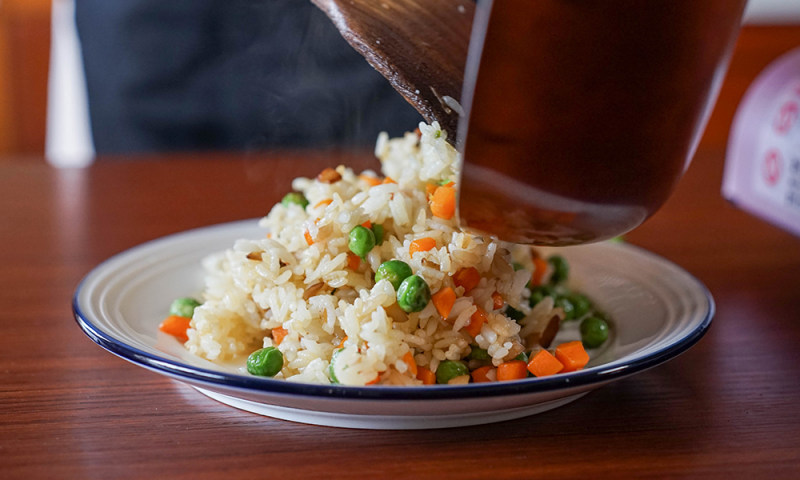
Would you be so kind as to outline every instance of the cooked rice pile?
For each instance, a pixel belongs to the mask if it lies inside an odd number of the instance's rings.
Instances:
[[[404,361],[410,351],[416,365],[435,371],[440,361],[464,359],[473,344],[487,350],[495,366],[518,355],[525,347],[523,341],[528,332],[539,329],[561,311],[550,300],[537,303],[532,312],[527,300],[532,269],[531,250],[463,232],[458,228],[456,217],[446,220],[432,215],[428,197],[431,186],[458,179],[458,154],[448,143],[436,122],[395,140],[381,134],[375,148],[382,165],[383,177],[369,171],[358,174],[343,166],[328,170],[315,179],[296,178],[291,188],[306,195],[308,206],[277,204],[260,223],[268,232],[263,239],[239,239],[232,248],[204,260],[207,277],[203,305],[196,309],[188,335],[187,349],[212,361],[237,361],[257,349],[277,344],[271,330],[282,328],[287,333],[277,346],[285,358],[283,370],[275,377],[300,382],[331,384],[329,366],[333,352],[338,349],[335,371],[337,382],[348,385],[382,384],[397,385],[422,385],[412,372],[414,366]],[[374,281],[374,274],[382,261],[401,259],[436,292],[445,287],[452,287],[458,296],[447,318],[442,318],[432,301],[420,312],[406,313],[398,307],[395,290],[388,280]],[[355,265],[347,243],[350,230],[366,222],[384,227],[384,240]],[[453,276],[462,269],[473,267],[480,273],[480,284],[468,291],[454,283]],[[479,307],[487,313],[485,322],[474,339],[464,328]],[[521,322],[510,319],[495,304],[498,292],[505,304],[527,315]],[[410,242],[425,237],[435,239],[434,249],[409,254]]]

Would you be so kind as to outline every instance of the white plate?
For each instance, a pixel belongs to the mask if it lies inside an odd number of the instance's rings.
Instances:
[[[572,286],[588,294],[613,320],[613,334],[602,348],[592,352],[592,361],[586,369],[572,373],[516,381],[448,386],[409,387],[310,385],[247,375],[235,366],[221,366],[189,354],[178,341],[157,331],[173,298],[200,294],[204,283],[200,262],[205,255],[231,247],[237,238],[256,238],[265,235],[253,219],[188,231],[151,241],[119,254],[99,265],[82,280],[73,297],[74,315],[83,331],[100,346],[130,362],[190,384],[210,397],[234,407],[264,415],[304,423],[343,427],[381,429],[415,429],[453,427],[503,421],[542,412],[569,403],[591,390],[652,367],[677,356],[698,341],[709,328],[715,305],[708,291],[698,280],[672,263],[628,244],[604,243],[561,249],[571,266]],[[559,334],[565,340],[575,335],[574,328]]]

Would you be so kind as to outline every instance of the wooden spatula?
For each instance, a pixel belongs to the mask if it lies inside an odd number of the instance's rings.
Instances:
[[[427,122],[438,121],[447,135],[448,141],[455,146],[460,110],[460,100],[475,4],[472,0],[311,0],[329,16],[344,38],[416,108]]]

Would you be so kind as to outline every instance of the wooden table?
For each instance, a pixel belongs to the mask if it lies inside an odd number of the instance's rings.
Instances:
[[[363,431],[310,426],[262,417],[221,405],[186,386],[128,363],[95,346],[79,329],[72,318],[71,296],[80,278],[105,258],[144,241],[189,228],[263,215],[288,187],[291,176],[315,174],[325,165],[346,162],[357,167],[376,166],[371,158],[347,153],[193,155],[107,160],[83,170],[55,170],[40,158],[0,161],[0,478],[328,478],[345,475],[349,478],[566,478],[613,477],[798,478],[800,461],[800,240],[729,205],[719,195],[727,133],[733,112],[747,85],[770,60],[800,43],[800,28],[749,28],[743,33],[725,88],[699,153],[672,200],[653,218],[628,236],[628,240],[676,262],[704,282],[717,300],[717,313],[710,331],[695,347],[671,362],[603,388],[566,407],[517,421],[465,428],[427,431]]]

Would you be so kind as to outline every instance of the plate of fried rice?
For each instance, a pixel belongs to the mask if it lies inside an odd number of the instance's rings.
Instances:
[[[603,385],[663,363],[691,347],[708,330],[714,310],[713,298],[698,280],[669,261],[624,242],[609,241],[574,247],[545,248],[514,245],[459,228],[457,210],[459,157],[435,122],[393,140],[381,134],[375,149],[381,170],[357,172],[342,165],[288,183],[284,198],[262,218],[205,227],[154,240],[114,256],[91,271],[78,286],[73,303],[74,316],[85,333],[101,347],[133,363],[187,383],[213,399],[250,412],[303,423],[356,428],[393,429],[441,428],[495,422],[527,416],[562,406]]]

